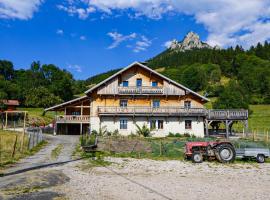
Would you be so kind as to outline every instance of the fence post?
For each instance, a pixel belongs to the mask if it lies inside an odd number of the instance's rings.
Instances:
[[[17,142],[17,136],[18,138],[17,134],[15,140],[13,147],[12,158],[14,158],[16,150]]]
[[[162,154],[162,141],[160,139],[160,157]]]
[[[255,140],[255,128],[252,132],[253,140],[254,142]]]
[[[267,130],[267,132],[266,135],[267,133],[266,137],[266,141],[269,142],[269,132]]]
[[[1,147],[2,139],[0,134],[0,165],[2,162],[2,145]]]

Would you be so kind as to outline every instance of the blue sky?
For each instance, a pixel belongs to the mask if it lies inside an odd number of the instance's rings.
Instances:
[[[203,41],[223,47],[240,44],[247,47],[260,41],[270,40],[270,0],[247,0],[241,3],[234,0],[163,0],[135,0],[131,1],[123,0],[66,0],[62,1],[56,0],[0,0],[0,59],[12,60],[16,68],[29,68],[32,61],[39,61],[44,64],[52,63],[60,67],[71,71],[76,79],[84,79],[101,72],[125,66],[134,61],[144,61],[156,55],[166,49],[165,43],[175,38],[181,40],[188,31],[194,31],[198,33]]]

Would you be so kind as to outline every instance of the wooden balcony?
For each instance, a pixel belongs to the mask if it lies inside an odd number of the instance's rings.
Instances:
[[[161,107],[157,108],[151,107],[98,107],[98,114],[101,116],[149,116],[153,115],[158,116],[206,116],[207,114],[207,110],[203,108],[192,108],[188,109],[181,107]]]
[[[88,115],[66,115],[62,116],[56,116],[56,122],[59,123],[89,123],[90,121],[90,116]]]
[[[118,93],[121,94],[132,94],[130,95],[135,94],[163,94],[164,92],[164,91],[163,87],[158,87],[146,86],[138,87],[134,86],[124,87],[119,86],[118,89]]]
[[[212,120],[247,120],[248,118],[248,110],[244,110],[238,109],[240,110],[208,110],[208,112],[207,119]]]

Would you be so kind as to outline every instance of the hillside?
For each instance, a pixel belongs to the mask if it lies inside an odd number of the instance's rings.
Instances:
[[[157,71],[203,95],[217,99],[217,104],[212,104],[216,108],[247,108],[249,104],[270,104],[270,45],[267,41],[263,45],[259,43],[255,47],[245,50],[239,46],[233,48],[221,49],[217,47],[213,47],[202,41],[197,34],[191,32],[186,35],[182,41],[173,40],[168,48],[156,56],[146,61],[146,65]],[[41,64],[38,62],[33,62],[29,69],[22,69],[16,70],[11,61],[0,60],[0,99],[18,99],[23,107],[48,107],[77,97],[89,88],[105,79],[121,69],[116,69],[91,77],[86,80],[75,80],[71,73],[52,64]]]
[[[235,96],[234,99],[227,100],[237,102],[234,106],[229,102],[227,103],[231,105],[217,105],[213,107],[247,107],[243,105],[254,104],[270,104],[270,45],[267,41],[263,45],[259,43],[256,47],[251,47],[247,51],[238,45],[234,48],[221,49],[216,47],[213,47],[199,40],[199,36],[193,33],[189,34],[180,42],[174,40],[169,48],[162,52],[158,55],[146,61],[148,66],[154,69],[172,79],[200,93],[209,97],[219,97],[223,95],[224,100],[229,96]],[[87,84],[95,84],[103,80],[118,70],[100,74],[88,79],[87,80]],[[237,103],[241,99],[244,104],[238,105]],[[231,93],[235,91],[235,95]]]

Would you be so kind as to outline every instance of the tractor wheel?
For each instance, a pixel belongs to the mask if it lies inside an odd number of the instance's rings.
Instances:
[[[264,163],[265,161],[265,156],[261,154],[259,154],[258,156],[257,154],[256,161],[259,163]]]
[[[216,157],[220,162],[225,163],[234,162],[236,155],[236,154],[235,150],[233,146],[229,144],[222,144],[217,146],[217,153]]]
[[[192,158],[193,163],[202,163],[203,162],[203,158],[202,154],[198,152],[194,152],[192,155],[191,160]]]

